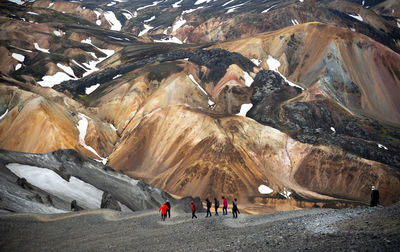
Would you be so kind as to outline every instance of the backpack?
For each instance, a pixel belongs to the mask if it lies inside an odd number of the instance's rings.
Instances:
[[[220,205],[219,201],[217,200],[215,203],[215,207],[218,208]]]

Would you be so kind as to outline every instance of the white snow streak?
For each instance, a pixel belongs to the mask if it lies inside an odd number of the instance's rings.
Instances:
[[[272,6],[261,12],[262,13],[266,13],[276,5],[272,5]]]
[[[61,36],[61,32],[56,30],[52,32],[57,36]]]
[[[114,125],[110,123],[111,124],[109,124],[112,129],[112,130],[116,132],[117,130]]]
[[[253,104],[251,103],[247,104],[242,104],[241,107],[240,112],[237,114],[235,115],[243,116],[245,117],[247,113],[253,106]]]
[[[267,60],[267,64],[268,64],[270,70],[277,72],[287,83],[291,86],[297,87],[303,90],[305,89],[300,86],[295,84],[288,80],[287,79],[287,78],[280,73],[278,69],[280,65],[280,62],[274,58],[270,55],[269,55]]]
[[[33,15],[38,15],[40,14],[33,12],[29,11],[25,13]]]
[[[195,5],[199,5],[204,3],[208,3],[212,1],[210,0],[198,0],[193,4]]]
[[[107,158],[103,158],[98,154],[95,149],[91,147],[87,145],[86,146],[85,140],[88,124],[87,116],[81,113],[78,114],[80,120],[78,123],[77,127],[79,131],[79,143],[85,148],[90,151],[102,160],[99,161],[101,162],[105,165],[107,162]]]
[[[180,4],[181,4],[183,0],[181,0],[173,4],[172,5],[173,8],[177,8],[181,7]]]
[[[151,25],[144,24],[145,29],[141,31],[138,35],[138,37],[140,37],[147,33],[148,31],[154,28],[155,27],[149,26]]]
[[[274,190],[269,187],[265,185],[261,185],[258,187],[258,191],[262,194],[269,194],[273,192],[273,191]]]
[[[88,95],[95,91],[100,85],[99,83],[97,84],[96,84],[86,88],[85,91],[86,94]]]
[[[131,14],[127,13],[123,12],[125,13],[122,13],[125,17],[128,21],[129,20],[133,18]]]
[[[295,18],[294,20],[292,19],[291,21],[293,25],[298,25],[299,23]]]
[[[148,19],[143,21],[145,23],[155,20],[155,16],[152,16],[152,17]]]
[[[284,190],[282,193],[279,193],[286,198],[289,199],[291,194],[293,193],[285,189],[287,188],[284,188]]]
[[[106,5],[110,7],[116,4],[116,2],[112,2]]]
[[[12,53],[12,57],[18,61],[23,62],[25,58],[26,57],[22,55],[17,53]]]
[[[51,8],[54,4],[54,2],[50,2],[47,8]]]
[[[15,71],[19,70],[22,66],[21,62],[20,64],[19,62],[15,67]]]
[[[0,116],[0,120],[1,120],[6,116],[8,112],[8,107],[7,110],[4,112],[6,113],[4,113]]]
[[[334,127],[330,127],[330,129],[332,132],[336,132],[335,128]]]
[[[78,204],[87,208],[95,209],[100,208],[101,201],[103,192],[95,187],[73,176],[70,178],[69,182],[65,180],[52,170],[45,168],[41,168],[33,166],[19,164],[13,163],[5,165],[8,169],[19,177],[23,177],[30,183],[35,186],[40,188],[45,191],[69,202],[76,200]]]
[[[122,27],[121,23],[119,21],[116,17],[114,13],[111,11],[106,11],[108,12],[104,12],[104,14],[103,14],[106,19],[111,26],[110,30],[120,31]]]
[[[72,76],[76,78],[75,74],[74,73],[72,68],[68,66],[62,65],[61,63],[57,63],[57,66],[63,70],[63,71]]]
[[[99,69],[95,66],[99,63],[111,56],[115,53],[115,51],[110,49],[103,49],[99,48],[93,44],[90,37],[85,40],[82,40],[81,43],[84,43],[92,45],[94,47],[108,56],[104,57],[98,59],[94,61],[91,61],[87,63],[83,63],[83,64],[85,67],[84,68],[90,69],[82,75],[84,77],[98,70]],[[73,60],[74,63],[81,67],[82,67],[80,64]],[[94,53],[91,53],[94,58],[97,58]]]
[[[380,148],[384,148],[383,149],[387,150],[389,149],[385,146],[381,144],[378,144],[379,149]]]
[[[164,1],[154,1],[153,4],[141,7],[138,8],[137,11],[145,9],[149,7],[158,5],[160,3]]]
[[[208,96],[208,94],[200,85],[195,79],[192,74],[189,74],[189,77],[192,81],[202,92]]]
[[[118,78],[122,76],[122,74],[119,74],[117,75],[112,78],[113,80]]]
[[[248,72],[243,71],[245,83],[246,86],[250,87],[254,80],[253,79],[249,74]]]
[[[50,49],[46,49],[42,48],[38,45],[39,44],[35,42],[34,45],[35,49],[42,52],[46,53],[50,53],[49,50]]]
[[[235,1],[236,0],[231,0],[227,2],[222,5],[223,7]]]
[[[7,0],[9,1],[17,4],[20,5],[24,4],[25,2],[21,0]]]
[[[179,19],[173,26],[172,32],[174,32],[184,25],[186,22],[187,21],[183,19],[183,15],[182,17],[181,15]]]
[[[356,15],[347,14],[350,16],[362,22],[363,22],[363,19],[360,14]]]

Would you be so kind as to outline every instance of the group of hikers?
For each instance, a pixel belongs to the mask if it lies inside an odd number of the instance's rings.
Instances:
[[[171,206],[170,202],[168,200],[160,207],[159,212],[161,212],[161,221],[165,221],[168,214],[168,218],[170,218],[170,214]],[[371,189],[372,190],[371,195],[371,201],[370,206],[373,207],[378,205],[379,203],[379,192],[374,185]],[[238,203],[236,197],[232,203],[232,210],[233,218],[237,218],[238,217],[237,213],[241,214],[238,208]],[[223,203],[222,212],[223,210],[223,215],[227,215],[228,213],[227,209],[228,207],[228,201],[226,197],[222,196]],[[212,202],[207,198],[206,197],[205,203],[206,201],[207,213],[206,217],[211,217],[212,215],[210,210],[212,206]],[[218,208],[219,210],[220,203],[217,198],[214,198],[214,203],[215,215],[219,216],[218,212]],[[197,217],[195,213],[196,213],[196,207],[193,201],[190,202],[191,205],[192,213],[192,219]]]
[[[168,200],[160,207],[159,212],[161,212],[161,221],[165,221],[168,214],[168,218],[170,218],[170,214],[171,206],[170,202]],[[232,210],[233,218],[237,218],[238,216],[238,212],[240,215],[240,212],[238,208],[238,203],[236,197],[232,203]],[[228,210],[228,201],[226,197],[222,196],[223,205],[222,209],[223,213],[223,215],[227,215],[228,213],[227,208]],[[207,214],[206,217],[211,217],[212,215],[210,210],[212,206],[212,202],[207,198],[206,199]],[[219,216],[218,212],[219,206],[220,208],[220,203],[218,199],[214,197],[214,203],[215,215]],[[195,204],[192,200],[191,202],[192,218],[197,218],[196,213],[196,208]]]

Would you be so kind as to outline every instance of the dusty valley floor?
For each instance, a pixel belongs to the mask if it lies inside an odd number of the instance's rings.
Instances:
[[[5,213],[0,215],[0,251],[167,251],[203,251],[207,250],[218,251],[232,251],[236,250],[245,251],[357,251],[400,251],[400,203],[387,207],[365,208],[336,210],[328,209],[312,209],[297,211],[257,215],[240,214],[238,219],[233,219],[231,215],[205,218],[205,213],[197,213],[198,219],[192,220],[190,214],[172,212],[172,217],[161,223],[157,210],[132,213],[123,213],[106,210],[85,211],[76,213],[50,215],[32,214],[9,214]]]

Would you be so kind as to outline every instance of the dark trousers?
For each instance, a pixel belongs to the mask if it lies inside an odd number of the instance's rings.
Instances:
[[[205,217],[211,216],[209,217],[213,216],[211,214],[210,208],[207,208],[207,216]]]
[[[196,214],[195,216],[195,211],[193,211],[192,214],[192,219],[195,218],[197,218]]]
[[[233,218],[237,218],[238,217],[237,212],[238,214],[237,210],[232,210],[233,216]]]
[[[166,213],[168,216],[169,219],[170,217],[170,210],[169,208],[166,212]]]
[[[218,207],[215,207],[215,215],[218,215]]]
[[[223,207],[223,215],[227,215],[227,207]]]
[[[166,213],[164,216],[162,213],[161,218],[162,219],[160,220],[165,221],[166,217]]]

